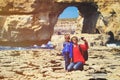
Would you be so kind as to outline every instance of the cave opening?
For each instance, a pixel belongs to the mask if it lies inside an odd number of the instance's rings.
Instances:
[[[58,18],[58,20],[54,28],[54,34],[58,34],[59,35],[67,33],[74,34],[75,31],[77,26],[77,22],[76,21],[79,16],[79,11],[77,7],[75,6],[69,6],[65,8],[61,13]]]

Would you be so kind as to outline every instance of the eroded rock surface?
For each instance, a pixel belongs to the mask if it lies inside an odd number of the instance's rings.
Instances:
[[[16,80],[53,80],[67,80],[71,79],[80,80],[80,79],[85,80],[93,80],[99,78],[106,80],[119,80],[120,78],[120,64],[117,63],[120,63],[120,54],[118,49],[113,49],[105,47],[91,47],[89,50],[89,58],[84,67],[84,70],[82,71],[78,71],[66,72],[64,69],[64,60],[61,54],[58,50],[43,50],[45,49],[23,50],[4,51],[0,51],[0,79],[3,80],[7,80],[11,79]]]
[[[119,37],[120,33],[120,27],[119,23],[120,21],[119,14],[120,16],[120,11],[119,6],[120,8],[120,4],[119,0],[110,0],[112,1],[104,0],[93,0],[95,1],[87,0],[19,0],[1,0],[0,3],[0,26],[0,40],[2,43],[0,44],[5,44],[2,42],[13,42],[12,44],[15,42],[23,43],[37,43],[39,44],[44,43],[51,39],[52,33],[53,35],[54,25],[56,24],[58,17],[66,7],[70,6],[74,6],[77,7],[80,13],[80,17],[81,15],[84,19],[82,23],[83,23],[82,32],[85,33],[95,33],[96,23],[98,28],[99,29],[101,30],[101,26],[104,33],[105,32],[111,31],[115,34],[116,38],[116,39],[120,39]],[[102,14],[102,20],[103,24],[99,23],[101,21],[97,21]]]

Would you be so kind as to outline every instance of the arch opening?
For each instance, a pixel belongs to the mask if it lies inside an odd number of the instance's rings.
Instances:
[[[79,15],[78,8],[74,6],[68,6],[68,7],[64,9],[62,13],[60,14],[58,18],[61,19],[63,19],[66,18],[64,19],[68,18],[66,19],[73,18],[77,18]]]
[[[70,10],[72,11],[70,13],[69,11],[67,12],[68,14],[65,13],[65,14],[64,13],[65,10],[66,12],[68,8],[69,9],[71,7],[76,8],[77,17],[75,17],[73,18],[77,20],[75,21],[76,25],[73,30],[70,32],[75,33],[73,32],[78,33],[87,33],[92,34],[97,32],[95,32],[96,26],[96,24],[100,13],[101,12],[97,11],[98,7],[95,3],[90,3],[84,2],[82,3],[77,3],[71,4],[67,4],[61,14],[59,14],[58,18],[58,22],[57,22],[54,28],[54,32],[56,33],[56,28],[56,25],[58,25],[58,23],[60,19],[64,19],[65,17],[63,15],[65,15],[66,15],[66,19],[67,17],[68,19],[68,16],[72,15],[73,17],[75,15],[74,11]],[[64,31],[58,30],[57,31],[60,31],[58,32],[57,33],[59,34],[61,34],[67,32],[69,31],[66,31],[62,30]],[[76,29],[76,31],[73,31],[74,30]]]
[[[76,21],[79,16],[79,11],[77,7],[75,6],[69,6],[65,8],[61,13],[58,18],[58,20],[54,28],[54,34],[58,34],[59,35],[67,33],[74,34],[77,26],[77,22]]]

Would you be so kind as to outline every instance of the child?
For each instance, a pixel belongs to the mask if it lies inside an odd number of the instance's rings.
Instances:
[[[73,44],[71,48],[70,46],[70,51],[71,49],[70,54],[72,54],[72,58],[71,56],[72,60],[68,67],[67,68],[68,71],[75,70],[83,70],[83,66],[85,62],[85,60],[83,56],[81,51],[80,51],[79,47],[80,45],[82,50],[87,50],[88,48],[88,41],[87,43],[86,39],[82,38],[82,39],[84,42],[84,44],[79,45],[78,42],[78,38],[75,36],[73,36],[71,40]]]
[[[65,70],[67,70],[67,68],[70,63],[69,52],[70,40],[70,35],[68,34],[66,34],[64,35],[65,41],[63,44],[62,56],[63,55],[64,56],[65,64]]]

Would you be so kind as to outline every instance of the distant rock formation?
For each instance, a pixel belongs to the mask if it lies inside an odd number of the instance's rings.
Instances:
[[[101,0],[1,0],[0,3],[0,44],[5,44],[2,42],[10,42],[14,43],[19,42],[21,45],[21,41],[24,44],[36,43],[41,44],[41,43],[45,43],[50,40],[53,33],[54,27],[58,19],[58,16],[62,13],[64,9],[70,6],[74,6],[77,7],[80,13],[80,16],[84,17],[82,29],[82,33],[95,33],[96,26],[98,27],[102,27],[103,32],[105,32],[112,31],[115,35],[117,39],[120,39],[119,34],[120,36],[120,8],[119,10],[120,5],[120,1],[118,0],[110,0],[112,1],[105,0],[99,1]],[[103,24],[99,23],[100,21],[98,20],[102,20]],[[99,19],[101,14],[101,19]]]
[[[67,19],[58,19],[58,20],[54,28],[54,34],[62,35],[67,33],[68,34],[74,34],[76,30],[77,24],[76,20],[78,19],[76,18],[71,18]]]

